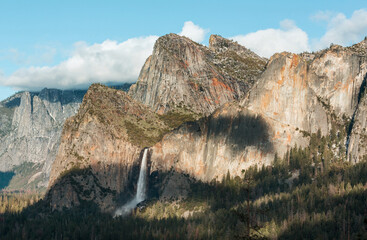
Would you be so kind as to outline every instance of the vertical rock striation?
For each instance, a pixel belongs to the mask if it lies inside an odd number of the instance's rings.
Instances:
[[[175,34],[168,34],[158,39],[154,47],[153,53],[146,61],[142,69],[139,77],[137,83],[130,88],[129,94],[134,99],[141,102],[160,114],[164,114],[178,107],[184,107],[203,115],[208,115],[220,106],[227,102],[240,99],[244,94],[252,85],[256,77],[263,71],[266,61],[243,47],[229,40],[216,36],[211,37],[211,44],[209,48],[196,43],[189,39]]]
[[[348,160],[354,163],[364,160],[367,160],[367,104],[366,89],[364,89],[364,95],[359,104],[352,122],[353,126],[350,135],[348,145]]]
[[[28,163],[39,165],[35,169],[39,172],[35,172],[31,169],[27,169],[31,174],[24,179],[26,185],[20,188],[26,188],[31,182],[38,181],[37,187],[46,187],[48,182],[51,166],[57,151],[60,141],[59,142],[64,121],[69,117],[75,114],[82,100],[85,91],[79,91],[67,90],[63,91],[54,89],[44,89],[40,92],[25,92],[19,93],[8,99],[3,102],[3,109],[6,109],[12,113],[9,117],[12,123],[8,127],[6,133],[1,137],[0,152],[0,171],[8,171],[13,169],[13,167]]]

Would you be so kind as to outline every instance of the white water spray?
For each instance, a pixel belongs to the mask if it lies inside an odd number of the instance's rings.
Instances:
[[[137,205],[139,203],[145,200],[146,184],[146,178],[147,158],[148,149],[147,147],[144,151],[141,165],[140,170],[139,177],[137,185],[137,192],[134,198],[130,201],[121,207],[117,209],[115,213],[115,217],[118,216],[125,216],[129,214]]]

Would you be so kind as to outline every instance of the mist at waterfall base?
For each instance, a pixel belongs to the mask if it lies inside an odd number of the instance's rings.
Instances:
[[[139,203],[145,200],[146,184],[146,177],[147,161],[147,157],[148,149],[147,147],[144,151],[140,170],[139,175],[139,177],[137,185],[137,191],[135,197],[130,201],[121,207],[117,209],[114,216],[116,217],[119,216],[125,216],[129,214],[137,205]]]

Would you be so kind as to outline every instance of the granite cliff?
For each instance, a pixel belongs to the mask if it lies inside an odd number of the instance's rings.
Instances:
[[[160,114],[166,113],[178,107],[184,107],[196,113],[207,116],[220,106],[227,102],[241,99],[244,95],[251,87],[257,77],[264,69],[266,63],[266,59],[261,58],[254,53],[242,46],[236,43],[216,35],[211,35],[209,48],[199,44],[185,37],[179,36],[175,34],[168,34],[158,39],[154,47],[153,53],[146,61],[142,69],[139,77],[137,83],[130,88],[129,94],[134,99],[141,102]]]
[[[153,52],[144,65],[137,82],[127,94],[98,85],[93,85],[89,90],[77,115],[66,122],[60,147],[51,175],[51,186],[47,195],[53,208],[69,207],[85,200],[93,201],[106,211],[112,211],[117,201],[126,201],[134,191],[141,152],[144,147],[149,147],[149,170],[152,182],[161,173],[165,173],[161,188],[162,193],[169,187],[188,184],[178,180],[180,175],[206,181],[220,179],[229,172],[232,176],[241,175],[243,170],[254,165],[270,165],[276,154],[281,157],[293,146],[304,148],[308,146],[311,134],[318,132],[322,135],[327,135],[334,129],[340,137],[340,147],[333,147],[333,153],[341,159],[352,159],[355,163],[365,155],[366,121],[366,101],[365,92],[367,67],[366,40],[350,47],[332,46],[327,49],[314,53],[293,54],[284,52],[273,55],[268,63],[245,48],[215,35],[211,36],[209,49],[186,38],[171,34],[158,39]],[[250,65],[245,58],[257,67],[246,68]],[[205,116],[197,121],[199,114]]]
[[[39,92],[24,92],[18,93],[3,101],[0,108],[5,114],[1,114],[0,171],[15,171],[15,175],[7,188],[14,190],[32,188],[45,188],[47,185],[52,163],[55,157],[59,144],[64,121],[69,117],[75,114],[81,102],[85,92],[81,90],[68,90],[44,89]]]
[[[207,118],[195,123],[185,124],[178,129],[168,134],[152,148],[152,170],[168,171],[172,169],[178,172],[187,174],[201,180],[208,181],[216,178],[220,179],[229,171],[232,176],[241,175],[241,171],[252,165],[271,164],[276,153],[281,157],[293,146],[306,147],[309,143],[309,135],[320,130],[322,135],[327,135],[333,127],[338,129],[338,134],[342,135],[346,131],[346,136],[340,144],[345,145],[353,161],[357,162],[365,152],[365,143],[361,140],[365,139],[365,100],[360,98],[366,84],[366,39],[364,41],[351,47],[332,46],[328,49],[312,54],[305,53],[300,55],[288,53],[275,54],[270,60],[264,72],[240,104],[232,103],[224,105]],[[334,154],[346,159],[345,152],[335,149]],[[344,126],[350,126],[352,136]],[[350,137],[350,147],[347,145]]]
[[[266,61],[247,49],[231,41],[215,35],[211,36],[211,43],[209,49],[186,38],[173,34],[169,34],[158,39],[153,52],[143,67],[137,83],[130,88],[129,95],[100,85],[92,85],[85,96],[77,115],[67,120],[64,127],[59,150],[51,172],[49,189],[47,196],[53,209],[78,205],[85,200],[91,200],[98,204],[104,211],[111,211],[116,203],[125,201],[133,194],[136,181],[136,170],[139,166],[141,152],[144,147],[151,147],[161,139],[163,135],[179,126],[184,122],[193,122],[202,115],[208,115],[218,107],[227,102],[240,99],[253,84],[258,75],[263,71]]]

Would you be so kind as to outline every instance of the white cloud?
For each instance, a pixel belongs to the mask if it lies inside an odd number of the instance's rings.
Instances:
[[[363,9],[355,11],[349,19],[342,13],[334,14],[334,16],[324,17],[328,23],[327,30],[320,40],[316,42],[314,48],[317,49],[328,47],[331,43],[338,44],[345,46],[350,44],[355,43],[363,39],[367,34],[367,11]]]
[[[183,26],[182,31],[178,35],[185,36],[196,42],[200,43],[204,40],[205,36],[209,31],[209,30],[204,29],[199,26],[194,24],[192,21],[186,21]]]
[[[104,83],[112,83],[135,82],[146,59],[152,53],[153,47],[158,36],[133,38],[120,43],[115,41],[109,40],[97,44],[89,45],[84,42],[75,43],[74,50],[68,59],[55,66],[29,67],[24,67],[16,71],[9,76],[0,76],[0,85],[13,87],[18,90],[38,90],[45,87],[52,88],[66,89],[75,88],[84,88],[95,82]],[[20,65],[35,64],[41,64],[52,60],[55,54],[54,49],[46,47],[38,47],[36,54],[34,59],[15,49],[12,49],[7,52],[7,59]],[[188,20],[184,25],[180,34],[188,37],[195,41],[200,42],[204,40],[205,36],[208,31],[203,29],[192,22]],[[38,63],[35,59],[39,59]]]
[[[291,20],[283,20],[280,24],[280,29],[271,29],[260,30],[256,32],[243,35],[238,35],[231,38],[236,41],[240,44],[250,49],[259,55],[264,57],[268,57],[272,56],[276,52],[288,51],[298,53],[305,51],[309,51],[310,49],[307,33],[295,25],[295,23]]]
[[[59,88],[64,89],[69,88],[88,87],[92,82],[109,83],[135,82],[146,59],[151,54],[155,42],[158,36],[148,36],[150,37],[133,38],[121,43],[115,41],[107,40],[100,44],[87,45],[83,42],[76,43],[74,52],[70,58],[55,66],[35,67],[25,68],[18,70],[8,77],[0,77],[0,85],[15,87],[16,89],[29,90],[37,90],[45,87],[52,88]]]

